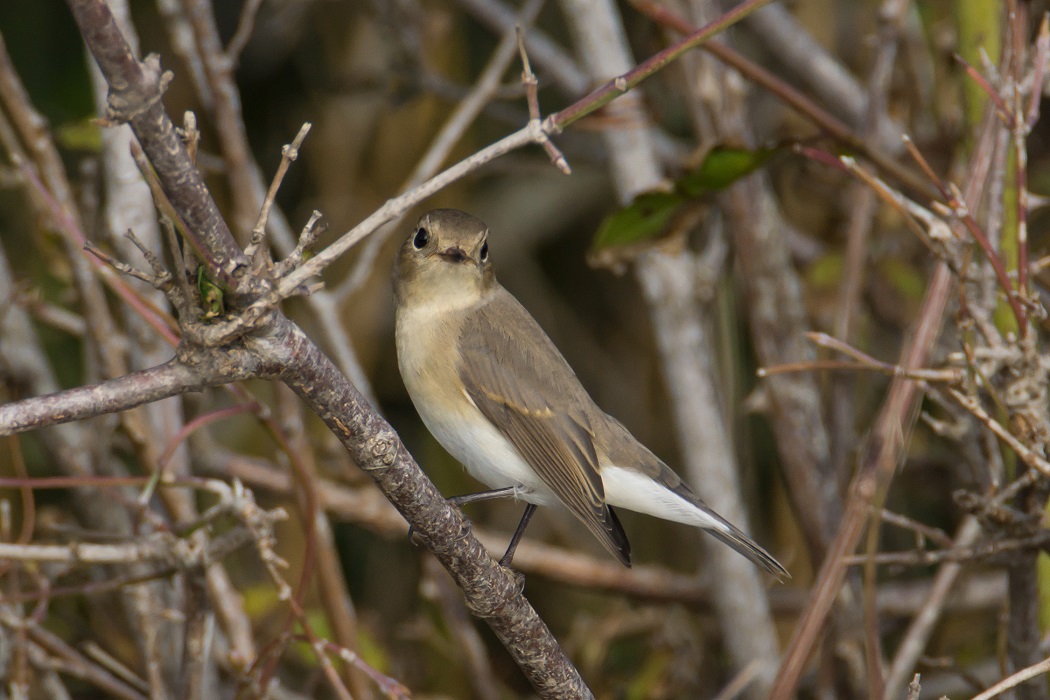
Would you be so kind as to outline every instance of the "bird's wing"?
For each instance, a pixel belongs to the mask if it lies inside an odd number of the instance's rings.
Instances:
[[[606,502],[593,439],[586,412],[590,399],[561,355],[530,315],[511,295],[500,288],[494,301],[472,310],[464,324],[459,341],[460,356],[459,372],[469,396],[481,411],[513,445],[525,461],[551,490],[623,564],[630,566],[630,547],[624,530]],[[513,341],[514,336],[531,338],[528,345]]]

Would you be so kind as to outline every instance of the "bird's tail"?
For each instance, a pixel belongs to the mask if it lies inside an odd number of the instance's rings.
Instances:
[[[601,468],[607,503],[613,505],[698,527],[703,529],[782,581],[790,576],[786,569],[767,552],[744,533],[706,505],[675,472],[638,441],[614,418],[606,416],[607,420],[596,424],[606,464]],[[631,465],[628,469],[618,465]]]
[[[720,521],[724,529],[708,526],[704,530],[773,575],[780,581],[791,578],[790,574],[776,559],[744,533],[724,519],[708,510],[710,515]]]

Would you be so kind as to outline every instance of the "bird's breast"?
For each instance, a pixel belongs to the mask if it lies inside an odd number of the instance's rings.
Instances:
[[[467,394],[459,373],[459,355],[457,347],[460,323],[422,309],[398,309],[396,320],[396,340],[399,368],[410,397],[425,425],[443,447],[466,468],[473,477],[494,489],[512,486],[522,486],[533,493],[521,496],[532,503],[547,504],[551,497],[546,487],[513,446],[481,412]]]

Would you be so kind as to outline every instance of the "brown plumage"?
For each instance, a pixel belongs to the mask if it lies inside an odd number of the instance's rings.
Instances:
[[[494,489],[514,487],[516,496],[532,504],[565,506],[624,564],[630,566],[630,543],[611,506],[623,507],[702,528],[780,579],[788,576],[786,570],[750,538],[706,506],[673,471],[595,404],[561,354],[527,311],[495,279],[488,256],[488,231],[483,222],[465,213],[446,209],[426,214],[401,248],[395,270],[398,359],[401,372],[416,408],[435,437],[476,478]]]

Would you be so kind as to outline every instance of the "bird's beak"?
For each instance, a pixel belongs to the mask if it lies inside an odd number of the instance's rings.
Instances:
[[[444,260],[454,263],[461,263],[469,259],[469,256],[461,249],[457,247],[452,247],[438,253],[436,254]]]

